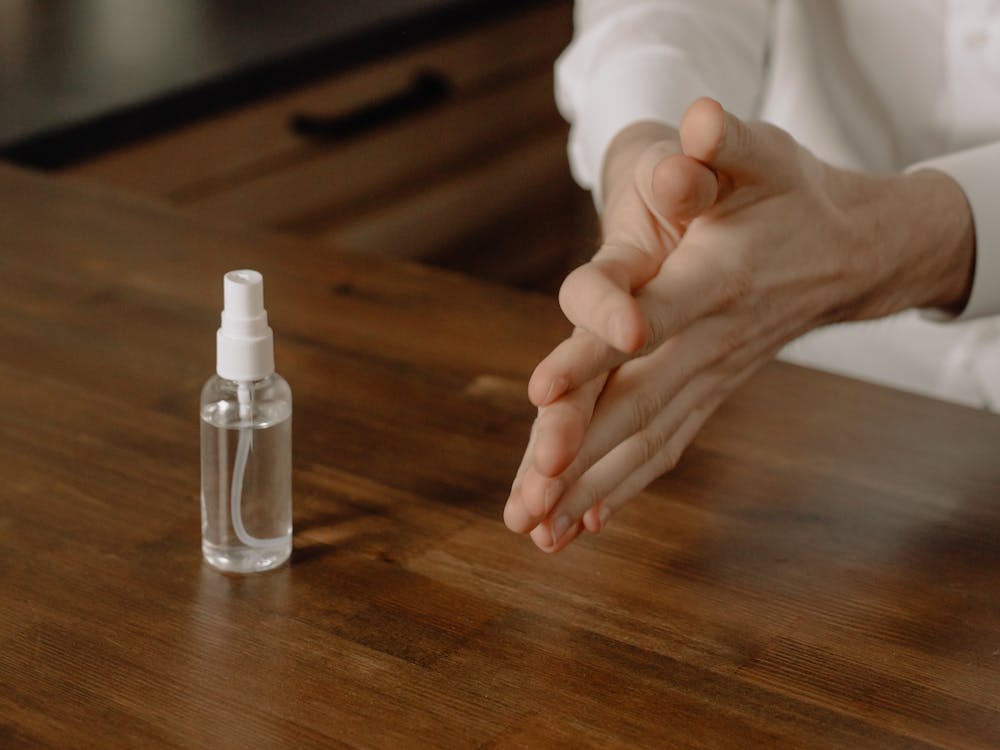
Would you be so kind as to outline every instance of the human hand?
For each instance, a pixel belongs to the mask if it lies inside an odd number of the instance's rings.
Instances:
[[[960,188],[947,176],[934,172],[880,176],[838,170],[821,162],[780,129],[763,123],[744,123],[724,111],[715,101],[702,99],[691,106],[680,128],[681,154],[647,147],[631,163],[635,192],[628,203],[628,181],[609,166],[609,196],[604,218],[606,242],[592,261],[570,274],[560,291],[560,304],[578,330],[538,365],[528,389],[540,412],[505,510],[505,521],[514,531],[527,532],[546,551],[560,550],[585,528],[598,532],[615,511],[673,465],[718,404],[788,341],[821,323],[881,316],[913,306],[959,305],[968,291],[974,252],[970,213]],[[637,219],[641,212],[624,210],[638,197],[653,221]]]
[[[655,276],[668,253],[676,247],[688,220],[715,200],[716,181],[711,172],[693,160],[681,158],[672,163],[675,169],[674,179],[666,187],[673,191],[664,211],[657,210],[652,193],[652,173],[664,158],[681,153],[678,131],[658,124],[642,123],[625,130],[612,144],[605,162],[603,227],[605,240],[586,268],[596,270],[596,285],[608,285],[625,293],[611,298],[607,316],[613,315],[622,302],[629,306],[632,293]],[[532,380],[531,397],[536,404],[550,404],[540,408],[504,514],[508,527],[522,533],[535,527],[560,494],[558,484],[549,481],[565,463],[564,453],[580,446],[585,428],[606,379],[601,375],[575,389],[556,377]],[[591,335],[584,341],[604,353],[607,347]],[[638,309],[626,310],[626,322],[642,314]],[[635,329],[622,331],[619,335],[635,337]],[[549,437],[550,429],[558,437],[555,441]],[[610,320],[607,327],[615,328],[616,323]],[[556,397],[569,389],[565,398]]]

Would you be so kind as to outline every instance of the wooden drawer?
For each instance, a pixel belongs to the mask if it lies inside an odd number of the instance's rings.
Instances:
[[[353,251],[426,259],[463,257],[452,250],[467,238],[478,236],[478,249],[470,252],[467,270],[483,269],[482,254],[507,252],[483,242],[483,231],[526,208],[555,210],[572,204],[575,193],[565,160],[566,129],[553,104],[552,64],[571,36],[571,3],[557,2],[523,10],[517,15],[225,114],[69,168],[68,173],[157,196],[200,215],[308,236]],[[291,125],[304,116],[327,132],[320,136],[299,133]]]
[[[551,72],[543,71],[498,87],[459,98],[452,103],[410,117],[404,122],[378,130],[335,146],[303,145],[304,153],[237,173],[224,182],[176,193],[174,200],[201,213],[246,222],[260,222],[276,228],[293,230],[318,218],[344,218],[377,202],[393,201],[399,192],[427,187],[443,174],[475,164],[484,153],[509,150],[509,143],[534,130],[564,130],[553,110]]]

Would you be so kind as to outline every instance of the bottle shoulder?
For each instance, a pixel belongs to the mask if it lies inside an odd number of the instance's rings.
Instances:
[[[237,398],[241,385],[248,385],[255,398],[284,398],[291,399],[291,388],[287,381],[279,374],[275,372],[262,379],[245,384],[238,381],[227,379],[213,373],[205,382],[202,388],[202,398],[209,397]]]
[[[266,427],[290,418],[292,410],[292,399],[291,388],[285,379],[276,372],[267,377],[247,384],[223,378],[215,374],[209,377],[202,388],[200,401],[202,419],[214,425],[229,427],[252,426],[256,428]],[[250,413],[249,424],[246,416],[248,404]]]

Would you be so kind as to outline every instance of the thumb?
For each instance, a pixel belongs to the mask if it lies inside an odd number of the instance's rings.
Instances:
[[[720,194],[720,185],[717,175],[702,163],[684,154],[673,154],[656,163],[649,180],[647,193],[642,193],[648,209],[657,215],[677,223],[686,224],[713,206]]]
[[[797,144],[789,134],[777,127],[761,122],[748,123],[728,112],[714,99],[702,98],[695,101],[687,110],[680,126],[680,138],[683,153],[717,172],[727,175],[736,183],[755,183],[783,187],[790,181],[796,160]]]
[[[660,142],[651,145],[639,156],[634,173],[634,184],[646,207],[657,219],[663,229],[672,235],[675,242],[679,241],[676,224],[685,224],[712,206],[718,196],[718,182],[715,174],[701,162],[678,152],[677,143]]]

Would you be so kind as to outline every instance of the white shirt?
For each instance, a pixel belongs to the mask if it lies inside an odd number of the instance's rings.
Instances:
[[[628,124],[653,120],[677,127],[689,104],[699,96],[711,96],[740,117],[766,120],[785,128],[821,159],[840,167],[872,171],[900,171],[919,165],[946,171],[963,187],[972,209],[977,242],[975,279],[969,305],[956,323],[931,323],[912,312],[870,323],[845,324],[816,331],[786,348],[783,358],[1000,411],[1000,319],[982,317],[1000,314],[1000,0],[585,0],[577,2],[575,39],[556,64],[557,103],[572,126],[568,153],[577,182],[598,194],[602,161],[609,142]]]

